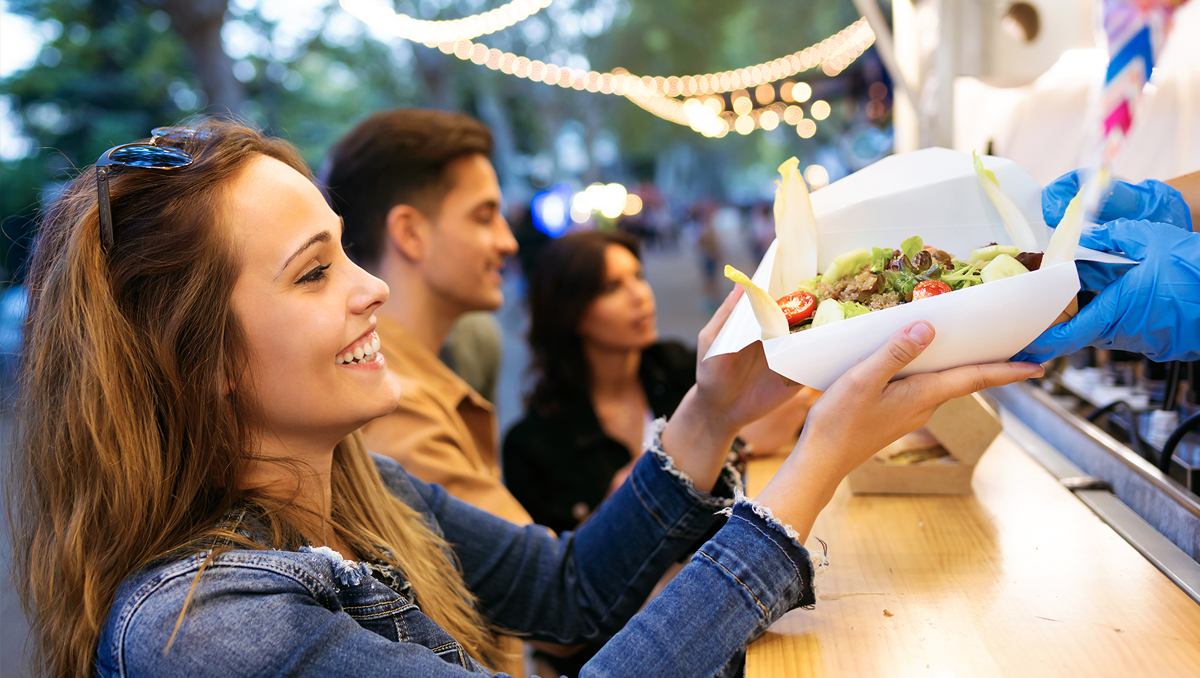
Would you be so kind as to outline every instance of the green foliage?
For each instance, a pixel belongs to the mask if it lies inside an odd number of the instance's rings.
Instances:
[[[615,135],[625,163],[611,168],[593,165],[579,179],[585,182],[648,179],[665,154],[684,148],[692,160],[686,181],[699,193],[721,195],[737,170],[753,184],[769,182],[774,167],[793,154],[806,163],[850,124],[840,105],[818,127],[817,137],[800,140],[793,127],[706,140],[690,129],[658,119],[625,99],[539,84],[486,69],[420,45],[374,40],[361,32],[329,30],[337,0],[329,0],[322,23],[285,54],[272,42],[281,26],[246,3],[230,3],[225,26],[235,21],[258,42],[248,55],[235,55],[236,62],[220,55],[241,76],[238,97],[245,97],[231,112],[295,143],[317,168],[331,143],[368,113],[402,105],[454,108],[476,115],[497,132],[497,169],[505,186],[528,184],[531,158],[555,158],[555,139],[570,124],[582,129],[588,149],[602,131]],[[24,134],[31,138],[37,151],[31,157],[0,164],[0,217],[7,237],[0,238],[11,271],[10,241],[21,238],[43,195],[116,144],[146,137],[151,128],[224,111],[210,103],[194,48],[186,38],[191,27],[175,25],[164,10],[191,1],[219,7],[223,0],[10,0],[7,8],[55,29],[36,64],[0,82],[0,92],[9,97]],[[549,28],[541,38],[519,26],[480,39],[482,43],[545,61],[556,52],[586,55],[592,69],[606,71],[618,66],[643,75],[699,74],[759,63],[810,46],[858,18],[851,2],[778,2],[777,0],[624,0],[627,10],[598,36],[565,30],[552,19],[571,11],[579,16],[597,7],[603,0],[577,0],[552,6],[534,18]],[[477,12],[498,3],[468,1],[440,3],[444,8],[434,17],[421,16],[417,0],[399,0],[397,9],[423,18],[456,19],[465,11]],[[818,88],[829,79],[812,70],[802,76]]]
[[[55,26],[59,36],[47,42],[35,65],[0,82],[4,94],[11,96],[24,133],[34,141],[36,153],[17,162],[0,164],[0,182],[6,189],[0,193],[0,212],[6,237],[0,239],[9,271],[15,264],[9,252],[11,241],[27,237],[27,223],[37,209],[40,192],[73,175],[73,168],[87,165],[113,144],[146,136],[151,127],[182,117],[169,92],[175,81],[194,88],[183,49],[168,33],[152,29],[149,18],[152,11],[142,6],[108,0],[18,0],[9,3],[9,10]]]

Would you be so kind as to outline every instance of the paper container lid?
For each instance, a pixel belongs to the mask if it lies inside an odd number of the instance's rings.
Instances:
[[[1006,360],[1026,346],[1053,322],[1080,289],[1075,263],[1068,263],[883,310],[762,342],[771,370],[810,387],[824,391],[845,372],[880,348],[893,333],[913,321],[925,320],[935,328],[936,339],[900,376],[930,372],[966,365]],[[936,148],[888,157],[811,195],[818,233],[818,267],[823,270],[836,256],[859,247],[899,247],[900,241],[917,234],[928,244],[964,259],[971,250],[991,243],[1012,244],[1003,222],[976,179],[970,154]],[[984,166],[995,173],[1004,191],[1013,199],[1033,228],[1043,251],[1051,233],[1042,218],[1040,204],[1041,187],[1015,164],[1002,158],[984,157]],[[761,338],[761,330],[746,298],[741,299],[705,357],[737,351]],[[776,257],[773,243],[752,279],[765,290]]]

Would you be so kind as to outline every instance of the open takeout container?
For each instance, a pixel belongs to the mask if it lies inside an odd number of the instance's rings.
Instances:
[[[972,477],[976,464],[1002,431],[1003,427],[996,412],[977,393],[949,401],[939,407],[921,432],[925,435],[915,440],[913,436],[902,438],[870,458],[849,474],[848,481],[851,492],[855,494],[970,494]],[[923,447],[931,443],[940,448],[941,456],[910,464],[899,464],[892,461],[910,449]]]
[[[880,348],[894,332],[914,321],[925,320],[935,328],[935,340],[899,376],[939,371],[966,365],[1008,360],[1049,327],[1079,292],[1080,285],[1074,261],[873,312],[783,336],[765,340],[747,297],[741,298],[705,357],[736,352],[756,341],[762,341],[769,368],[781,375],[822,392],[845,372]],[[1013,244],[1000,216],[975,176],[972,156],[938,147],[889,157],[811,194],[817,233],[817,270],[825,270],[835,257],[860,247],[899,248],[903,240],[917,234],[927,244],[965,260],[972,250],[992,243]],[[1041,213],[1041,186],[1009,159],[984,156],[983,166],[994,173],[1002,190],[1014,201],[1031,226],[1041,252],[1045,250],[1052,232]],[[772,288],[780,286],[772,272],[776,262],[777,240],[768,250],[751,280],[776,299],[794,291]],[[1079,248],[1075,259],[1133,263],[1121,257]]]

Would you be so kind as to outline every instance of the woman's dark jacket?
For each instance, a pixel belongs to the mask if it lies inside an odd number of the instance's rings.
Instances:
[[[547,526],[560,533],[575,529],[583,518],[591,514],[604,499],[614,475],[632,459],[627,447],[604,433],[587,393],[560,403],[556,411],[544,413],[532,406],[504,438],[502,459],[506,485],[537,523]],[[655,418],[670,416],[695,381],[696,353],[677,342],[659,342],[643,351],[639,375],[649,405]]]

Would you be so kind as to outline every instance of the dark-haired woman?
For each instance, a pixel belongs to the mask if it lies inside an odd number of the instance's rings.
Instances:
[[[644,276],[637,239],[621,232],[579,231],[548,244],[529,273],[530,342],[537,379],[524,417],[512,428],[504,440],[503,457],[506,484],[535,520],[560,532],[577,528],[623,481],[642,452],[645,435],[654,419],[671,415],[696,380],[696,353],[678,342],[658,342],[655,296]],[[806,408],[804,399],[795,397],[769,417],[743,431],[757,450],[775,449],[797,433]]]
[[[583,530],[557,538],[538,526],[519,527],[463,503],[366,450],[360,427],[395,408],[400,384],[380,352],[373,314],[388,299],[388,287],[349,261],[340,243],[341,227],[292,147],[241,126],[216,122],[199,130],[158,131],[150,141],[109,150],[47,207],[29,269],[30,311],[22,358],[21,395],[14,421],[14,578],[30,621],[38,674],[57,676],[400,676],[446,678],[493,673],[497,628],[554,643],[609,642],[584,670],[596,676],[712,676],[738,673],[746,644],[791,607],[814,603],[814,568],[802,543],[841,478],[876,449],[924,423],[937,405],[955,395],[1041,373],[1034,364],[995,365],[887,382],[932,340],[932,327],[915,322],[825,393],[793,455],[754,505],[718,498],[738,491],[736,479],[721,470],[724,453],[738,428],[791,395],[755,348],[703,363],[695,385],[627,481]],[[647,609],[637,610],[656,580],[696,537],[718,522],[722,528]],[[700,337],[710,344],[737,299],[732,295]]]

